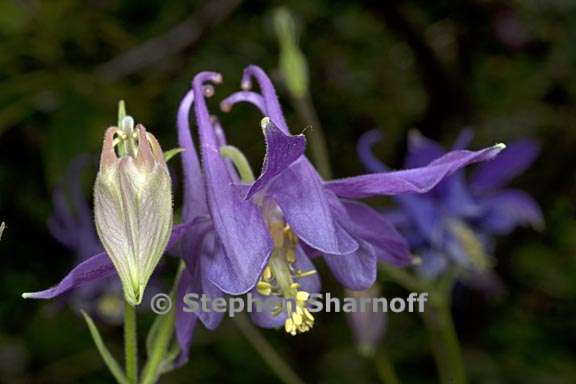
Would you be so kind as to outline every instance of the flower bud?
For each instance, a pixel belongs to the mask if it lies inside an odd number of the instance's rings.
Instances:
[[[147,132],[143,126],[138,125],[134,131],[121,130],[115,127],[108,128],[105,134],[99,169],[94,188],[94,206],[96,227],[99,237],[121,280],[126,301],[131,305],[136,305],[141,302],[146,285],[165,249],[172,229],[172,198],[170,177],[161,148],[155,137]],[[122,155],[118,156],[115,149],[115,144],[133,149],[129,151],[119,151]]]

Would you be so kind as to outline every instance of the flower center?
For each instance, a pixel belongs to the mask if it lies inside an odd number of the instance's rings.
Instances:
[[[472,229],[460,220],[450,220],[448,224],[451,231],[470,259],[472,265],[480,271],[484,271],[490,268],[492,265],[490,258],[486,253],[485,248],[480,239],[477,237]]]
[[[274,242],[274,248],[269,262],[264,269],[257,286],[257,291],[264,296],[274,296],[282,298],[282,304],[277,304],[272,313],[275,317],[285,312],[287,316],[284,325],[285,331],[293,335],[305,332],[311,329],[314,323],[314,318],[307,308],[308,300],[311,294],[300,288],[299,280],[315,274],[316,270],[304,271],[296,267],[296,251],[298,240],[289,226],[282,221],[275,221],[269,224],[270,232]]]

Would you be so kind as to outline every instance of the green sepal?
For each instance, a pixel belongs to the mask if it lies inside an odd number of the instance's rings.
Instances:
[[[167,162],[176,155],[180,153],[185,151],[185,149],[183,148],[174,148],[164,152],[164,158],[166,162]]]

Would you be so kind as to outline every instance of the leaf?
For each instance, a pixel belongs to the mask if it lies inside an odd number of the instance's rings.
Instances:
[[[164,152],[164,157],[166,162],[167,162],[173,157],[179,153],[183,152],[186,149],[182,148],[174,148]]]
[[[82,315],[83,315],[91,334],[95,344],[102,358],[110,371],[118,383],[123,384],[129,384],[128,380],[125,375],[123,371],[119,365],[111,354],[108,349],[104,343],[102,338],[96,326],[93,321],[88,314],[82,311]]]

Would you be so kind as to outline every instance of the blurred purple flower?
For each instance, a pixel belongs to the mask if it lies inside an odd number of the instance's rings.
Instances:
[[[450,265],[454,265],[478,272],[487,272],[491,261],[490,256],[494,235],[505,235],[520,225],[531,225],[538,228],[543,225],[542,214],[536,202],[524,192],[516,189],[503,188],[508,181],[528,168],[536,158],[538,153],[538,145],[530,140],[521,140],[507,147],[495,160],[480,164],[467,183],[462,172],[456,173],[429,192],[421,195],[404,195],[395,197],[401,208],[388,215],[409,241],[412,250],[423,258],[422,272],[431,278],[443,272]],[[444,155],[445,151],[439,144],[415,132],[410,135],[406,167],[422,166]],[[372,154],[371,146],[382,138],[378,131],[370,131],[362,136],[358,143],[359,156],[366,167],[373,172],[384,172],[389,169]],[[471,140],[473,134],[468,130],[464,130],[456,141],[455,149],[465,148]]]
[[[386,327],[387,317],[387,313],[380,313],[370,310],[366,311],[358,311],[347,313],[347,317],[350,328],[351,327],[356,344],[359,353],[365,356],[372,356],[378,347],[384,335]],[[374,284],[370,289],[363,291],[348,291],[351,296],[360,300],[365,299],[372,299],[381,297],[381,288],[378,284]]]

